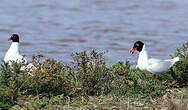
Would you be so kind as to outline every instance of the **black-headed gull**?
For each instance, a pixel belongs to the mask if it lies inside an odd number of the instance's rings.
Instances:
[[[12,43],[10,47],[6,53],[4,59],[4,61],[5,63],[10,65],[12,62],[16,62],[26,64],[27,62],[27,61],[21,54],[20,56],[19,49],[19,36],[17,34],[13,34],[12,36],[8,38],[8,42],[10,40],[12,40]]]
[[[132,54],[137,50],[139,53],[139,55],[137,63],[136,68],[144,72],[157,73],[162,73],[168,71],[175,63],[175,62],[179,61],[179,57],[176,57],[172,59],[161,60],[152,58],[148,58],[148,54],[146,50],[145,44],[144,43],[140,41],[136,41],[134,44],[133,49],[132,47],[130,51]]]

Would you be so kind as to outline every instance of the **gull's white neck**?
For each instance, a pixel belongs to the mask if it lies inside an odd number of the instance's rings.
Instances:
[[[146,50],[145,45],[144,45],[141,52],[140,51],[137,63],[137,66],[141,69],[145,69],[146,68],[148,64],[147,59],[148,61],[148,55]]]
[[[8,51],[9,54],[9,52],[12,53],[18,53],[19,55],[19,43],[17,42],[12,42],[12,43]]]

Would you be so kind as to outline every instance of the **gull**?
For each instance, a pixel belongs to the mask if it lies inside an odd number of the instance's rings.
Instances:
[[[27,62],[27,60],[23,57],[25,56],[20,55],[19,50],[19,35],[15,34],[12,35],[12,36],[8,38],[8,41],[10,41],[11,39],[12,43],[10,47],[6,53],[4,59],[5,64],[7,64],[11,65],[12,62],[14,62],[26,64]]]
[[[141,41],[136,41],[130,51],[132,54],[136,51],[140,52],[139,53],[139,56],[137,62],[136,68],[144,72],[154,73],[155,74],[167,72],[178,60],[179,62],[179,59],[181,58],[177,57],[170,59],[162,60],[153,58],[149,58],[148,56],[148,52],[146,51],[146,47],[144,43]]]

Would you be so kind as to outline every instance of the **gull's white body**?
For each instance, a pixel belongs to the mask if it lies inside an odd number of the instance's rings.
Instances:
[[[23,56],[19,54],[19,43],[17,42],[12,42],[11,46],[10,47],[6,53],[4,58],[4,62],[10,65],[13,61],[20,63],[22,63],[26,64],[27,62],[27,61]]]
[[[179,61],[179,57],[176,57],[172,59],[162,60],[152,58],[148,58],[148,55],[144,45],[141,52],[140,51],[139,55],[136,68],[140,69],[141,71],[153,73],[162,73],[167,71],[173,66],[175,62]]]

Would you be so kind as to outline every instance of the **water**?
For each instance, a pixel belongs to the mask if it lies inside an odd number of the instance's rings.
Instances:
[[[30,59],[32,55],[43,54],[48,57],[67,62],[72,61],[71,53],[86,50],[94,49],[102,51],[108,51],[106,57],[109,63],[113,63],[119,61],[131,60],[132,62],[136,62],[137,56],[139,54],[131,55],[129,51],[135,41],[141,40],[145,43],[150,56],[163,59],[169,58],[169,55],[174,53],[176,48],[181,46],[184,43],[188,41],[188,0],[26,0],[15,0],[11,1],[5,0],[1,0],[0,9],[0,58],[3,59],[5,52],[9,48],[10,42],[8,43],[6,39],[13,33],[18,33],[21,37],[20,52],[25,55]]]

